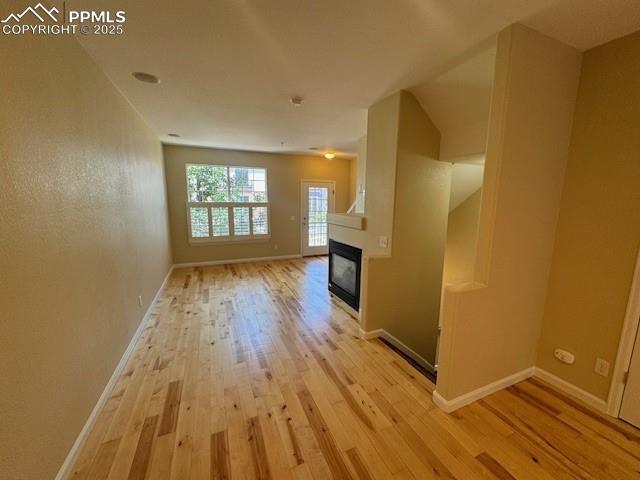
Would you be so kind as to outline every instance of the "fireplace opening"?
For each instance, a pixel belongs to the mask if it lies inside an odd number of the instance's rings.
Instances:
[[[360,294],[361,260],[362,250],[358,248],[329,239],[329,280],[328,285],[329,291],[340,298],[346,303],[357,311],[359,310]]]

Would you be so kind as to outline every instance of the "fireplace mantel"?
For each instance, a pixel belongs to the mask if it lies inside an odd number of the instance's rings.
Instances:
[[[358,230],[364,230],[365,224],[365,217],[360,214],[349,213],[351,214],[341,213],[329,213],[327,217],[327,222],[331,225],[335,225],[343,227],[350,228]]]
[[[328,220],[329,238],[333,240],[363,249],[366,224],[364,215],[358,214],[341,214],[329,213]]]

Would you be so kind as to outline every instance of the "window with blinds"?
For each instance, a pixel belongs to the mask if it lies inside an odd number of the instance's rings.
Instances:
[[[190,241],[197,243],[221,241],[237,241],[269,238],[270,233],[269,222],[269,206],[267,192],[267,172],[266,168],[224,166],[201,164],[187,164],[186,169],[187,193],[187,213]]]

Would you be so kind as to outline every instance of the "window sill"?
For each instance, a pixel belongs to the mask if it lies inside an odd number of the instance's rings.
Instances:
[[[227,237],[218,239],[207,239],[199,240],[189,239],[189,244],[192,246],[207,246],[216,245],[239,244],[264,243],[268,243],[271,239],[271,235],[264,235],[266,236],[243,238],[231,238]]]

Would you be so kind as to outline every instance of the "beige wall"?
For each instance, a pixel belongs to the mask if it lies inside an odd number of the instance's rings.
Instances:
[[[362,136],[357,143],[357,156],[356,161],[357,161],[355,178],[351,179],[355,182],[355,188],[357,203],[354,211],[361,214],[364,213],[365,205],[366,179],[367,148],[367,136]]]
[[[444,263],[443,280],[445,284],[459,284],[472,282],[475,262],[481,194],[482,190],[480,189],[465,200],[459,206],[449,213]]]
[[[611,380],[593,372],[597,356],[614,364],[640,240],[640,118],[640,70],[637,65],[640,54],[640,31],[587,52],[584,57],[559,220],[537,364],[552,373],[603,399],[607,397]],[[555,347],[564,348],[576,354],[576,363],[571,366],[561,364],[552,356]]]
[[[483,121],[468,125],[463,125],[457,128],[449,129],[443,133],[442,137],[441,152],[443,160],[448,160],[478,155],[483,155],[486,149],[487,131],[487,119]]]
[[[371,189],[371,184],[392,183],[384,189],[394,191],[393,244],[390,256],[378,257],[364,256],[366,292],[363,309],[363,328],[368,331],[384,329],[418,354],[431,365],[435,366],[435,360],[444,253],[450,192],[451,164],[438,161],[440,134],[413,95],[403,91],[390,97],[398,102],[397,129],[397,146],[392,158],[387,158],[387,164],[396,163],[396,175],[387,174],[388,165],[378,169],[376,164],[367,163],[367,206],[371,203],[368,199],[377,197],[377,191]],[[386,110],[373,107],[368,116],[375,126],[378,114],[386,115]],[[370,146],[377,141],[370,129],[367,136]],[[374,157],[376,152],[369,148],[369,158]],[[370,211],[364,212],[369,220]],[[380,174],[385,178],[376,178]]]
[[[300,202],[301,180],[336,180],[335,212],[345,212],[349,206],[349,160],[336,158],[330,160],[317,156],[302,156],[174,146],[164,146],[164,152],[173,257],[175,263],[185,263],[300,254]],[[185,165],[189,163],[207,163],[225,165],[250,166],[264,167],[268,169],[268,192],[271,216],[270,222],[271,230],[271,240],[255,243],[237,243],[210,245],[190,245],[188,239],[188,230],[186,212],[186,188]]]
[[[0,102],[0,278],[2,333],[0,337],[0,478],[16,480],[53,479],[91,412],[170,267],[170,257],[161,144],[74,39],[67,37],[5,36],[0,43],[0,89],[3,93]],[[138,295],[142,295],[143,307],[138,307]]]
[[[478,233],[478,243],[473,285],[465,287],[446,287],[443,294],[442,325],[437,393],[450,400],[532,367],[536,359],[557,221],[582,55],[574,49],[522,26],[514,25],[501,32],[499,36],[482,200]]]
[[[357,173],[358,157],[349,159],[349,192],[348,201],[349,207],[356,201],[357,189]]]
[[[368,113],[366,145],[365,190],[364,212],[366,219],[365,241],[363,250],[366,255],[390,255],[391,248],[393,224],[398,126],[401,91],[381,100],[369,108]],[[381,247],[379,243],[379,236],[385,236],[389,239],[387,247]]]

